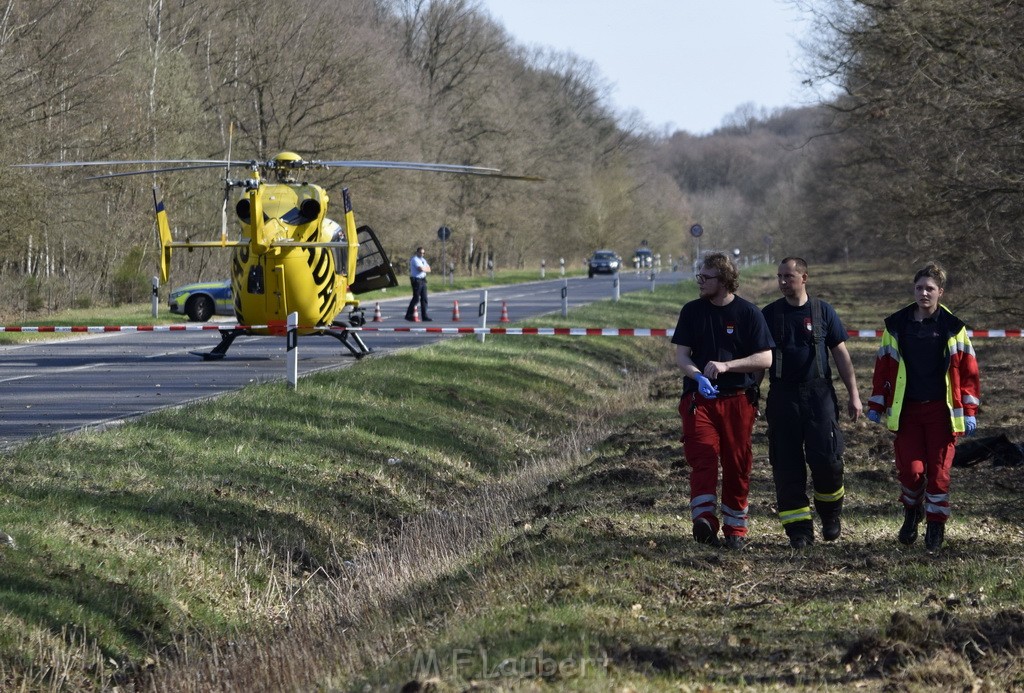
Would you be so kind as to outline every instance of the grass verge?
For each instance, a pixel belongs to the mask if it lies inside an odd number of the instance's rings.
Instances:
[[[631,340],[493,338],[482,346],[470,338],[360,363],[344,371],[306,378],[294,394],[282,385],[250,388],[217,401],[159,413],[113,431],[81,434],[26,445],[0,457],[0,527],[16,539],[17,549],[0,551],[0,688],[72,689],[136,678],[146,666],[159,668],[201,644],[224,642],[287,623],[294,609],[338,582],[350,566],[421,519],[475,505],[482,488],[496,484],[512,487],[539,460],[559,457],[602,424],[623,385],[662,365],[651,355],[665,351],[663,342],[636,349]],[[613,323],[650,298],[626,298],[616,306],[593,314]],[[677,297],[656,299],[672,315]]]
[[[738,555],[715,551],[689,540],[687,469],[678,444],[677,383],[669,346],[662,339],[502,337],[480,345],[469,339],[360,363],[349,370],[304,379],[297,392],[264,385],[209,403],[152,416],[118,430],[33,444],[0,457],[0,524],[19,544],[0,553],[0,689],[83,690],[140,684],[159,690],[457,690],[549,687],[558,690],[678,690],[848,687],[1013,689],[1022,687],[1021,533],[1018,508],[1024,483],[1020,469],[982,465],[953,472],[954,515],[946,550],[936,558],[893,541],[899,522],[889,434],[863,423],[846,423],[848,504],[842,540],[798,553],[790,550],[775,519],[762,423],[755,430],[751,549]],[[982,435],[1002,430],[1016,441],[1024,431],[1024,416],[1012,384],[1021,380],[1020,345],[1007,341],[976,344],[983,370]],[[573,325],[671,326],[691,284],[626,296],[573,314]],[[863,273],[834,272],[823,287],[840,312],[861,300]],[[744,275],[745,296],[775,298],[771,273]],[[865,397],[874,342],[850,343]],[[903,298],[879,295],[872,323]]]

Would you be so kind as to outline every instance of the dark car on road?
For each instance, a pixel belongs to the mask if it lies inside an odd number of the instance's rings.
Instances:
[[[608,250],[599,250],[594,252],[588,263],[588,278],[592,278],[596,274],[614,274],[618,272],[621,266],[621,259],[614,251]]]

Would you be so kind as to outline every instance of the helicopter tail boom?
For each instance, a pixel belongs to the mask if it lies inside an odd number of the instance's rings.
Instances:
[[[172,238],[166,211],[163,201],[160,197],[158,188],[154,186],[153,193],[158,234],[161,249],[160,260],[161,282],[167,283],[169,276],[169,268],[171,256]]]

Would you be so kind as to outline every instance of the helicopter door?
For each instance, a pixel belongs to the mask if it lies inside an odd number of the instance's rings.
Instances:
[[[371,227],[364,225],[357,228],[357,236],[359,245],[356,266],[356,275],[349,288],[352,293],[357,295],[375,290],[397,286],[398,282],[392,266]]]

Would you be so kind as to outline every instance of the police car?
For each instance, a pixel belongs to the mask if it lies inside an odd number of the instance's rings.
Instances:
[[[635,268],[640,269],[650,268],[653,267],[653,254],[651,250],[647,248],[640,248],[635,251],[633,262]]]
[[[234,315],[234,309],[233,297],[230,279],[216,282],[200,282],[179,287],[173,290],[169,297],[169,308],[172,313],[187,315],[191,321],[200,322],[206,322],[214,315]]]

